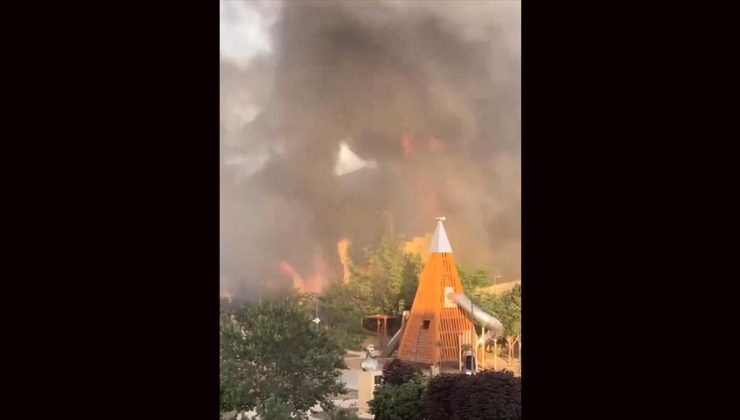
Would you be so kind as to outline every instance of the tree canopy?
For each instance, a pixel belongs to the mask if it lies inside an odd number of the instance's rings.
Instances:
[[[346,368],[343,358],[344,350],[324,329],[316,329],[312,322],[312,303],[299,296],[289,296],[284,298],[239,308],[234,312],[222,312],[220,330],[220,387],[222,411],[248,411],[255,408],[265,412],[288,409],[294,417],[301,418],[308,409],[318,403],[325,409],[333,408],[329,396],[344,392],[344,384],[340,383],[341,370]]]
[[[366,247],[364,251],[364,259],[366,264],[361,268],[354,264],[350,264],[350,277],[349,286],[350,292],[354,297],[358,306],[365,314],[376,313],[397,313],[399,309],[399,301],[403,300],[405,309],[410,308],[415,294],[418,277],[422,265],[419,255],[404,252],[399,241],[386,235],[376,247]]]
[[[355,298],[348,287],[340,283],[334,283],[327,286],[319,298],[320,302],[319,309],[320,326],[340,344],[344,348],[350,348],[354,349],[359,347],[366,334],[359,321],[364,315]]]
[[[478,301],[481,308],[495,316],[501,321],[504,327],[506,335],[518,336],[521,332],[521,285],[516,285],[509,291],[500,296],[492,295],[488,295],[481,297]]]
[[[462,283],[463,289],[466,294],[473,294],[480,288],[489,286],[491,281],[489,272],[485,270],[478,270],[473,273],[469,273],[457,264],[458,275]]]

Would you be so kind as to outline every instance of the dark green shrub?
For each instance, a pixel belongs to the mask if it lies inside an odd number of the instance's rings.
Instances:
[[[521,378],[514,376],[512,372],[486,370],[476,375],[454,374],[445,374],[434,377],[427,386],[422,399],[422,404],[427,420],[462,420],[521,419]]]
[[[374,415],[376,420],[422,420],[424,416],[422,404],[422,395],[424,388],[423,378],[417,375],[411,380],[401,385],[395,386],[389,385],[376,387],[374,394],[374,398],[369,402],[370,412]]]
[[[398,359],[393,359],[383,367],[383,376],[384,384],[394,386],[401,385],[411,380],[417,372],[412,366]]]

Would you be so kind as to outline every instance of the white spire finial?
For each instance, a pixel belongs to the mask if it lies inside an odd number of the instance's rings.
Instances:
[[[435,218],[437,221],[437,225],[431,241],[430,248],[430,253],[453,253],[452,249],[448,239],[446,233],[444,226],[442,222],[446,220],[445,216]]]

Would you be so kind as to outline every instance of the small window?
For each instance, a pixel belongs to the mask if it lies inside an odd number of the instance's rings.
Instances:
[[[475,370],[474,360],[472,356],[468,355],[466,355],[465,358],[465,363],[464,363],[466,371],[471,371]]]
[[[428,320],[424,320],[423,323],[423,328],[424,330],[428,330],[430,325],[430,321]]]

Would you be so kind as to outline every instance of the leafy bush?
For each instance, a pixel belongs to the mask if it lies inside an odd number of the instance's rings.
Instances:
[[[412,366],[398,359],[393,359],[383,367],[383,378],[386,385],[396,386],[401,385],[411,380],[417,372]]]
[[[434,377],[428,383],[422,399],[423,408],[429,420],[444,419],[451,419],[453,415],[453,408],[451,405],[451,396],[455,390],[458,374],[453,375],[449,374],[442,374]]]
[[[417,375],[412,380],[397,386],[384,386],[376,387],[374,393],[374,397],[369,403],[369,411],[374,415],[376,420],[420,420],[424,418],[424,414],[422,404],[422,395],[424,388],[424,383],[422,378]]]
[[[487,370],[475,375],[453,374],[444,374],[434,377],[428,385],[422,399],[423,409],[427,420],[521,419],[521,378],[514,376],[512,372]]]

